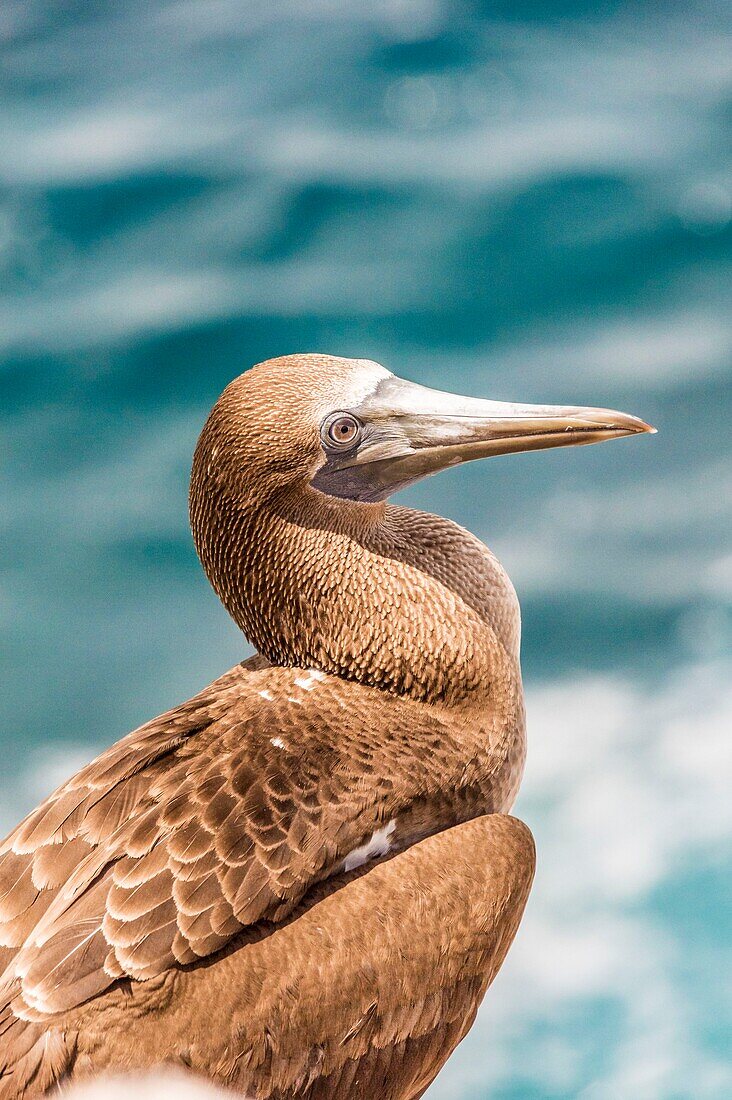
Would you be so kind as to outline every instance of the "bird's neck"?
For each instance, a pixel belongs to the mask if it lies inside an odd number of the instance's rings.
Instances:
[[[330,498],[308,487],[283,495],[265,505],[246,504],[222,494],[206,514],[207,531],[192,507],[194,533],[202,563],[219,597],[252,644],[274,664],[313,668],[422,700],[458,705],[476,699],[500,683],[520,691],[518,606],[511,583],[490,551],[467,531],[442,518],[392,505],[367,505]]]

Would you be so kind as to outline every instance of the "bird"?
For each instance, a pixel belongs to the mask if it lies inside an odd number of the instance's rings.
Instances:
[[[216,402],[197,441],[191,472],[189,511],[195,547],[214,591],[256,652],[186,702],[129,734],[71,777],[23,820],[0,846],[0,1100],[14,1100],[103,1075],[173,1066],[257,1099],[414,1100],[423,1093],[466,1032],[515,935],[530,891],[536,861],[532,832],[510,812],[520,785],[526,750],[518,600],[505,570],[482,541],[450,520],[390,502],[393,493],[449,467],[498,454],[596,442],[655,430],[640,419],[614,410],[501,402],[443,393],[400,378],[373,361],[301,353],[259,363],[233,380]]]

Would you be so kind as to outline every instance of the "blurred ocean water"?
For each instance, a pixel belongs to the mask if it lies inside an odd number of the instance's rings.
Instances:
[[[403,496],[413,504],[452,516],[489,542],[513,577],[523,606],[530,754],[518,810],[532,826],[540,849],[537,882],[518,940],[468,1039],[428,1094],[436,1100],[727,1098],[732,1092],[730,1061],[730,797],[732,707],[729,603],[732,592],[730,441],[732,338],[732,17],[727,3],[472,3],[408,0],[38,2],[6,0],[0,11],[0,342],[2,461],[0,612],[3,642],[0,825],[3,831],[79,764],[139,723],[188,696],[248,652],[198,568],[186,523],[186,485],[193,445],[208,408],[229,379],[258,360],[303,349],[369,357],[428,385],[503,399],[606,405],[636,413],[658,426],[659,436],[475,464],[431,480]]]

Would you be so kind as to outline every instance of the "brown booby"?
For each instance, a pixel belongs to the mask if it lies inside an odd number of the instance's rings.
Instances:
[[[232,382],[217,402],[198,440],[191,477],[190,518],[200,560],[222,602],[258,652],[185,703],[127,736],[64,784],[22,822],[0,848],[0,1099],[37,1095],[64,1081],[173,1063],[260,1099],[374,1097],[403,1100],[420,1096],[466,1031],[516,932],[534,873],[534,845],[526,826],[507,815],[518,790],[525,752],[517,599],[503,568],[477,537],[445,519],[385,502],[390,493],[454,464],[499,453],[588,443],[653,430],[634,417],[610,410],[510,404],[453,396],[400,380],[371,361],[302,354],[261,363]]]

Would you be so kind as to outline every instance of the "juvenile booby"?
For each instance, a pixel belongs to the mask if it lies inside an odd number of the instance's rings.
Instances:
[[[190,518],[200,560],[222,602],[258,652],[185,703],[125,737],[63,785],[17,827],[0,847],[0,1099],[39,1094],[60,1082],[174,1062],[261,1100],[295,1098],[411,1100],[421,1095],[465,1032],[517,929],[533,876],[534,846],[526,826],[507,815],[517,792],[525,756],[517,599],[505,571],[479,539],[446,519],[385,503],[391,493],[447,466],[499,453],[587,443],[653,430],[634,417],[610,410],[510,404],[453,396],[400,380],[371,361],[302,354],[261,363],[232,382],[214,406],[197,444],[191,477]]]

